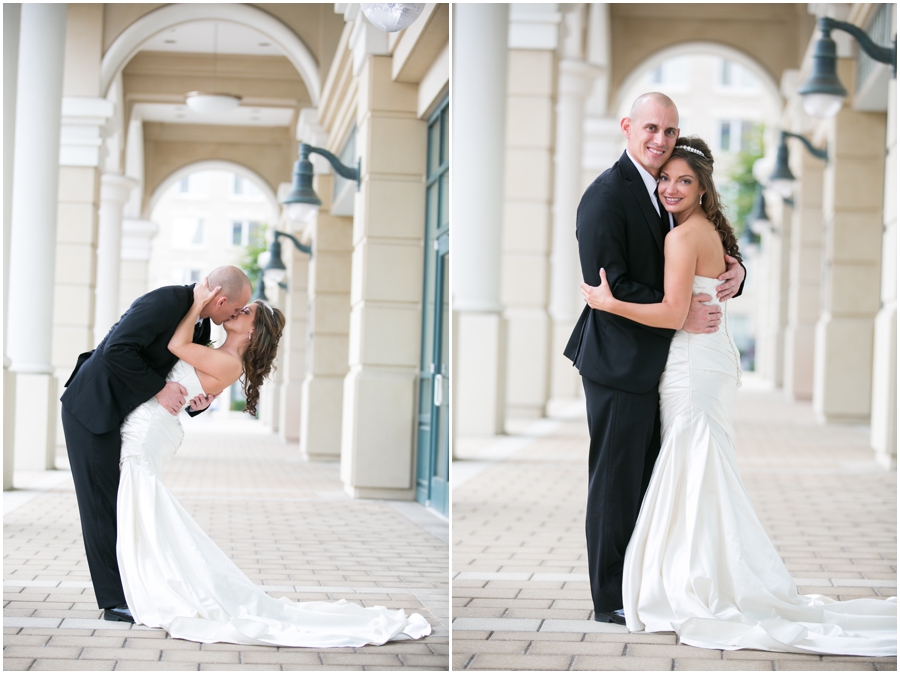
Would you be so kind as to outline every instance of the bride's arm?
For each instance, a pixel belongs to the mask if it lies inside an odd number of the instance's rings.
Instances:
[[[180,322],[168,344],[169,351],[214,381],[215,386],[210,385],[208,393],[216,395],[239,379],[242,371],[241,362],[231,355],[206,346],[193,343],[193,333],[195,324],[204,306],[216,296],[220,288],[209,289],[207,278],[194,287],[194,301],[189,311]]]
[[[615,299],[607,282],[604,270],[600,270],[601,285],[596,288],[582,283],[582,293],[589,305],[593,308],[617,315],[651,327],[679,329],[683,326],[690,307],[694,274],[697,261],[696,248],[693,244],[691,233],[686,228],[680,229],[676,228],[667,235],[665,241],[665,271],[664,280],[665,294],[661,303],[651,304],[642,304],[626,302]]]

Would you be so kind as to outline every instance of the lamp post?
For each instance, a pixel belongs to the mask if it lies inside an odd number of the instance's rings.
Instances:
[[[876,45],[861,28],[850,23],[836,20],[829,17],[822,17],[817,24],[822,36],[814,45],[812,68],[809,79],[797,90],[802,97],[804,109],[812,116],[825,119],[834,117],[840,109],[847,92],[838,79],[836,72],[837,51],[835,42],[830,36],[832,30],[841,30],[850,34],[856,39],[863,51],[876,61],[892,65],[894,79],[897,72],[897,40],[895,36],[892,48]]]
[[[326,158],[338,174],[349,180],[354,180],[359,191],[361,170],[361,160],[358,160],[356,168],[345,166],[335,155],[328,151],[302,142],[299,146],[299,157],[294,166],[292,188],[289,194],[281,201],[286,207],[288,216],[292,221],[302,224],[309,222],[316,214],[322,203],[315,191],[312,184],[314,173],[313,165],[309,158],[309,154],[318,154]]]
[[[788,161],[789,155],[786,140],[790,137],[799,139],[812,155],[827,162],[828,158],[827,150],[814,147],[804,136],[786,131],[781,131],[781,138],[776,157],[775,167],[769,178],[769,186],[780,194],[785,200],[789,199],[793,191],[793,184],[796,180],[790,169]]]
[[[763,230],[772,229],[771,221],[766,211],[765,200],[762,186],[757,182],[753,208],[747,219],[749,234],[759,236]]]
[[[263,276],[258,287],[258,292],[264,293],[265,285],[263,278],[268,278],[271,285],[280,285],[286,274],[286,268],[281,257],[281,244],[278,239],[281,237],[286,237],[292,242],[297,249],[306,254],[312,256],[312,250],[310,246],[303,244],[292,235],[281,231],[275,230],[273,240],[269,248],[269,259],[263,268]]]

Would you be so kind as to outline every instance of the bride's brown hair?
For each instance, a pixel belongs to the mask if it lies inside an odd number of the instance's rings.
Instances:
[[[285,316],[279,309],[270,307],[257,299],[253,332],[249,346],[243,355],[243,389],[246,400],[244,412],[255,416],[259,399],[259,390],[265,379],[274,368],[273,364],[285,323]]]
[[[669,160],[678,158],[685,160],[698,178],[700,189],[704,192],[701,206],[707,218],[715,227],[722,241],[726,253],[742,261],[734,231],[723,212],[721,202],[721,198],[717,191],[712,177],[714,161],[710,148],[703,140],[696,136],[679,137]],[[701,154],[685,148],[686,146],[702,153]]]

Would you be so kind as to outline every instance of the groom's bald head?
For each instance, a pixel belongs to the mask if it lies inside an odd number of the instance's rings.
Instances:
[[[209,318],[217,325],[234,316],[249,302],[251,291],[251,284],[245,273],[237,267],[228,265],[216,268],[208,274],[209,288],[221,287],[220,291],[204,309],[200,316]]]

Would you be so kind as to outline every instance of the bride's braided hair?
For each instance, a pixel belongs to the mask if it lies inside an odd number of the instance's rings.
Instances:
[[[742,261],[734,231],[723,212],[721,202],[721,198],[716,189],[713,179],[713,169],[714,159],[708,146],[703,140],[696,136],[678,138],[670,160],[677,158],[685,160],[698,178],[700,188],[704,193],[701,206],[707,218],[715,227],[722,241],[726,253]]]
[[[264,380],[274,368],[273,364],[285,323],[285,316],[281,311],[264,304],[261,300],[257,300],[254,324],[254,330],[249,346],[243,356],[243,389],[246,400],[244,412],[255,416],[259,399],[259,390]]]

